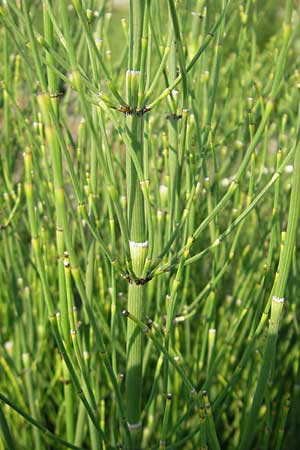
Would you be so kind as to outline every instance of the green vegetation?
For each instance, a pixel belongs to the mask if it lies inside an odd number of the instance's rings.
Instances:
[[[212,449],[297,449],[300,441],[299,250],[300,169],[299,14],[294,1],[278,2],[255,0],[130,0],[128,10],[114,11],[110,0],[6,0],[0,7],[1,78],[0,105],[1,142],[0,189],[0,312],[0,450],[98,449]]]

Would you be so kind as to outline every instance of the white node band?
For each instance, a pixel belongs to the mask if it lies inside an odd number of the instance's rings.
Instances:
[[[130,70],[130,69],[126,71],[128,75],[129,74],[138,75],[140,74],[140,71],[138,70]]]
[[[128,426],[129,429],[132,430],[138,429],[142,426],[142,422],[140,420],[140,422],[133,424],[129,424],[131,423],[127,422]]]
[[[282,296],[282,298],[275,296],[273,296],[272,300],[277,303],[284,303],[285,300]]]
[[[129,244],[131,248],[147,248],[149,246],[149,242],[148,241],[142,242],[129,241]]]

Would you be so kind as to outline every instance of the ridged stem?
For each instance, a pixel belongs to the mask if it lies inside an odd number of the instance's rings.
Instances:
[[[299,221],[300,205],[300,110],[299,106],[298,118],[297,139],[297,145],[295,155],[292,182],[292,186],[286,234],[283,244],[280,256],[279,263],[273,286],[269,303],[271,302],[271,311],[267,338],[261,367],[250,411],[242,437],[239,450],[246,450],[250,449],[255,435],[252,431],[256,421],[260,407],[263,401],[266,387],[272,365],[274,362],[276,350],[276,346],[284,301],[284,296],[287,280],[291,265],[292,257],[296,240],[296,233]]]
[[[130,33],[129,69],[127,73],[127,101],[133,113],[129,119],[127,130],[130,141],[138,160],[142,163],[143,154],[144,122],[143,116],[137,114],[139,86],[141,86],[141,77],[146,75],[140,72],[142,53],[142,43],[144,16],[146,0],[130,0]],[[143,337],[135,322],[127,323],[127,353],[126,376],[126,397],[127,419],[132,438],[132,449],[140,449],[140,444],[142,427],[141,418],[142,378]],[[148,244],[146,234],[144,203],[143,195],[136,170],[128,150],[126,156],[127,207],[128,220],[130,237],[130,249],[133,271],[138,278],[143,276],[144,266],[148,251]],[[145,302],[145,286],[131,282],[128,289],[128,310],[142,320]]]

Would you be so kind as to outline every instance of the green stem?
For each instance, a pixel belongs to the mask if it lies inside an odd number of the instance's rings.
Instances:
[[[245,428],[243,431],[239,450],[248,450],[251,446],[255,435],[253,431],[256,419],[261,405],[263,401],[266,387],[270,372],[271,366],[274,364],[279,327],[280,323],[284,300],[284,294],[289,273],[296,239],[296,233],[299,221],[300,205],[300,108],[299,108],[297,136],[297,145],[295,154],[293,175],[292,182],[292,190],[291,194],[286,235],[281,253],[278,267],[271,293],[272,299],[269,299],[269,304],[271,300],[271,313],[266,344],[265,346],[262,365],[260,371],[255,392],[250,411]]]
[[[10,450],[16,450],[15,443],[4,414],[2,408],[0,404],[0,423],[1,433],[5,442],[7,446]],[[1,393],[0,395],[0,399],[2,399],[1,397]]]
[[[0,400],[6,404],[24,418],[35,427],[43,432],[43,435],[48,438],[59,444],[71,449],[76,450],[84,450],[80,447],[72,444],[60,438],[47,429],[45,426],[38,421],[22,410],[9,399],[0,393]],[[15,448],[13,442],[7,436],[7,443],[9,443],[9,450],[14,450]],[[1,419],[1,414],[2,410],[0,406],[0,421]]]
[[[143,156],[144,118],[136,113],[139,102],[138,95],[140,83],[140,77],[144,77],[144,73],[140,72],[141,64],[143,28],[145,8],[146,4],[145,0],[130,0],[130,38],[129,69],[127,73],[127,95],[128,103],[133,113],[129,120],[128,129],[129,138],[136,157],[141,165]],[[142,372],[143,338],[141,332],[134,322],[127,324],[127,353],[126,376],[126,397],[127,419],[132,438],[132,449],[139,449],[140,445],[142,425],[141,420]],[[134,163],[130,153],[127,149],[126,156],[127,209],[130,238],[130,248],[133,271],[137,277],[143,277],[144,266],[148,250],[148,244],[146,231],[143,195]],[[141,320],[143,316],[145,305],[145,288],[142,284],[130,283],[128,290],[128,310]]]

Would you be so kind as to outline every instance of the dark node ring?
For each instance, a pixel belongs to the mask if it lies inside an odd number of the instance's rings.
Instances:
[[[176,115],[178,114],[172,113],[174,114],[168,114],[166,117],[167,120],[177,120],[175,121],[182,119],[182,114]]]

